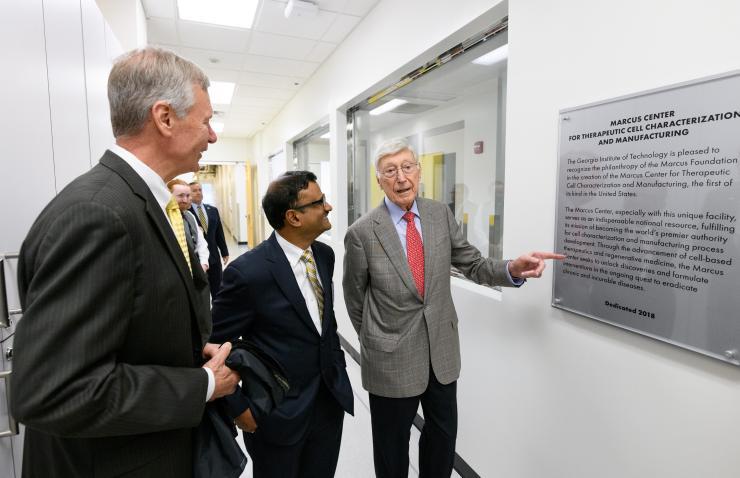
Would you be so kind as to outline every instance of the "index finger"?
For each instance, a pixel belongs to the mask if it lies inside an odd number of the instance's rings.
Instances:
[[[532,255],[541,259],[550,259],[561,260],[566,258],[566,256],[562,254],[550,252],[533,252]]]

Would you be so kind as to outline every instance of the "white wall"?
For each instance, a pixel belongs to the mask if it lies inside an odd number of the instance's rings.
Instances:
[[[93,0],[25,0],[21,2],[0,2],[0,62],[6,67],[0,78],[0,101],[5,113],[0,119],[0,142],[5,146],[0,161],[4,184],[0,194],[2,232],[0,236],[0,253],[16,253],[33,222],[43,207],[70,181],[96,163],[101,153],[113,140],[111,132],[105,86],[111,64],[110,55],[121,51]],[[22,433],[18,436],[0,439],[0,476],[10,478],[21,475]],[[17,260],[11,259],[3,264],[10,309],[20,308],[16,286]],[[0,369],[12,369],[12,362],[4,360],[6,351],[13,346],[13,326],[0,330],[0,339],[5,340],[0,349]],[[0,423],[8,423],[4,384],[0,382]]]
[[[463,370],[459,385],[460,430],[457,450],[481,476],[528,478],[737,477],[740,462],[735,441],[740,415],[740,370],[725,363],[551,308],[551,275],[548,270],[542,279],[529,281],[521,290],[505,290],[500,301],[474,290],[452,287],[461,321]],[[510,12],[504,256],[511,256],[533,249],[550,249],[553,243],[558,109],[740,68],[740,57],[733,51],[740,40],[740,3],[728,0],[709,0],[700,3],[681,0],[626,0],[621,2],[510,0]],[[464,1],[382,0],[281,113],[254,141],[254,157],[261,160],[287,140],[329,112],[334,135],[331,151],[337,191],[345,189],[346,160],[342,113],[333,111],[488,9],[496,2]],[[341,287],[336,287],[339,331],[357,346],[356,338],[341,304]],[[343,210],[336,208],[334,218],[338,240],[344,236]],[[337,258],[335,285],[340,283],[343,246],[334,241]],[[260,176],[261,189],[268,183]]]
[[[122,47],[124,51],[145,47],[147,43],[146,16],[140,0],[95,0]]]
[[[474,293],[455,292],[463,337],[463,375],[460,381],[461,430],[458,449],[481,475],[515,477],[737,477],[740,457],[733,445],[740,416],[740,370],[706,357],[551,308],[551,275],[549,271],[542,280],[529,282],[521,291],[505,290],[502,302],[481,301]],[[584,0],[510,0],[510,15],[504,256],[534,249],[549,249],[553,245],[558,109],[740,68],[740,60],[731,47],[740,41],[740,3],[720,0],[701,2],[654,0],[648,1],[596,2]]]

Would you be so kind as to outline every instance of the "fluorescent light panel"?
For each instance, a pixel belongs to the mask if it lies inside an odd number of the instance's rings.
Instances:
[[[508,55],[508,44],[505,44],[492,51],[485,54],[479,57],[472,61],[472,63],[486,66],[490,66],[497,63],[507,59]]]
[[[220,122],[212,122],[211,125],[212,130],[217,133],[222,133],[224,129],[224,123]]]
[[[235,83],[229,82],[211,81],[208,90],[210,99],[212,104],[230,104],[234,93]]]
[[[260,0],[177,0],[178,10],[180,19],[201,23],[249,29],[253,25],[259,3]]]
[[[372,110],[370,110],[369,114],[375,116],[383,114],[392,110],[406,103],[406,100],[398,99],[392,99],[384,104]]]
[[[326,132],[319,137],[322,139],[330,139],[330,132]]]

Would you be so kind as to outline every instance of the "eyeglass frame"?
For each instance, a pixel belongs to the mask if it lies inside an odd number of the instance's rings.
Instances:
[[[403,164],[399,167],[395,167],[391,170],[394,172],[390,175],[387,174],[390,173],[391,169],[382,170],[377,171],[378,176],[381,176],[387,179],[393,179],[398,178],[399,171],[403,172],[404,176],[408,176],[414,173],[414,169],[420,167],[420,163],[417,161],[413,163],[407,163]],[[408,168],[409,170],[408,172],[403,169]]]
[[[291,208],[289,209],[296,210],[302,210],[306,208],[318,205],[325,207],[326,203],[326,198],[325,194],[322,194],[321,198],[319,199],[303,205],[297,206]]]

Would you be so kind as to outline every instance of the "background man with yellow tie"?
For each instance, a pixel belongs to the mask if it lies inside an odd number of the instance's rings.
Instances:
[[[11,413],[26,426],[22,476],[29,478],[120,476],[179,478],[192,476],[193,428],[199,423],[207,401],[233,392],[240,377],[223,364],[231,346],[204,345],[210,326],[206,278],[187,248],[180,213],[164,182],[187,171],[197,171],[200,156],[217,137],[209,125],[212,111],[207,91],[209,80],[197,66],[169,51],[151,48],[128,53],[115,62],[109,77],[108,92],[115,144],[105,153],[98,164],[62,190],[40,214],[23,243],[19,260],[19,286],[24,315],[16,327]],[[211,359],[201,367],[204,355]]]
[[[306,171],[295,171],[286,173],[271,183],[262,202],[265,215],[275,231],[266,241],[234,260],[224,272],[223,286],[213,303],[213,342],[221,342],[242,336],[283,365],[290,385],[285,401],[268,416],[252,416],[249,402],[240,391],[227,398],[241,428],[257,432],[244,434],[245,444],[252,459],[255,478],[331,478],[336,468],[342,432],[344,412],[353,413],[353,397],[343,353],[340,347],[333,307],[332,279],[334,263],[333,249],[315,239],[332,226],[327,217],[332,208],[326,201],[313,173]]]

